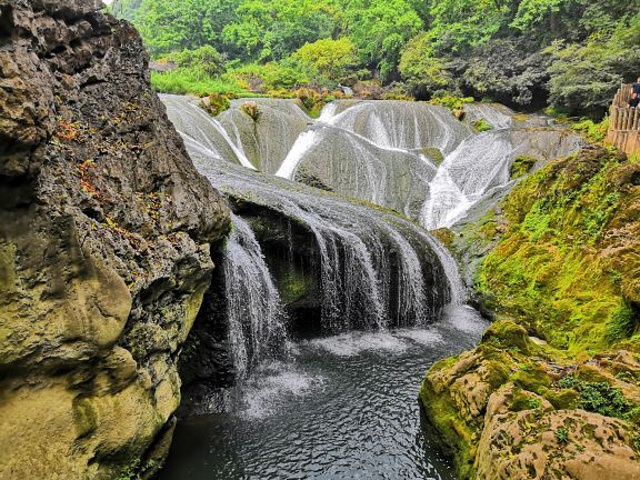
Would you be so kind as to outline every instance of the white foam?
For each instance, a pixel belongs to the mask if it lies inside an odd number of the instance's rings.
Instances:
[[[397,336],[408,339],[425,346],[432,346],[445,343],[444,337],[438,331],[427,329],[404,329],[394,332]]]
[[[350,332],[336,336],[313,340],[308,343],[313,347],[320,348],[334,355],[345,357],[350,357],[358,355],[366,351],[382,351],[400,353],[404,351],[409,347],[400,339],[388,332]]]
[[[284,398],[292,396],[301,398],[310,393],[313,389],[321,387],[324,382],[324,378],[320,376],[314,376],[296,370],[294,365],[280,362],[273,362],[256,373],[243,390],[243,408],[240,413],[243,417],[261,419],[278,412],[278,408]]]

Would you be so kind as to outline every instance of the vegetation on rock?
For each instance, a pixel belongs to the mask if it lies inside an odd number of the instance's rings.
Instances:
[[[640,224],[640,163],[605,148],[592,145],[573,156],[552,162],[522,180],[500,204],[480,220],[463,227],[464,242],[472,243],[485,259],[474,266],[476,286],[482,296],[481,303],[501,319],[487,330],[479,347],[460,356],[438,362],[428,373],[419,396],[427,416],[437,429],[446,448],[451,451],[462,479],[506,478],[499,471],[515,476],[520,472],[572,472],[577,475],[591,451],[596,459],[592,471],[609,471],[604,478],[634,478],[640,474],[640,457],[633,432],[640,428],[640,264],[637,259]],[[519,157],[510,169],[514,179],[526,174],[536,162],[530,157]],[[446,231],[437,234],[457,250],[459,237]],[[586,122],[576,128],[592,136],[600,130],[596,125]]]

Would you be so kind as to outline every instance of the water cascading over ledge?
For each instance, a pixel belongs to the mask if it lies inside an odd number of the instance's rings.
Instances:
[[[355,329],[383,329],[401,326],[423,326],[439,318],[444,307],[452,298],[451,280],[447,277],[456,274],[452,261],[427,232],[394,212],[346,199],[297,183],[252,171],[233,161],[226,161],[222,152],[233,150],[230,146],[212,144],[211,138],[221,139],[219,121],[202,115],[199,107],[184,97],[164,96],[164,101],[171,119],[184,138],[191,157],[199,171],[227,196],[236,212],[238,225],[249,236],[254,235],[261,250],[260,255],[244,256],[254,261],[254,267],[264,260],[289,314],[289,330],[296,333],[332,334]],[[227,298],[227,323],[247,301],[256,301],[248,297],[245,301],[234,302]],[[252,314],[236,316],[242,319],[244,332],[251,330]],[[246,282],[263,281],[263,273],[245,277]],[[244,335],[247,352],[251,350],[252,335]],[[228,337],[233,344],[234,333],[228,330]],[[232,277],[225,275],[224,282],[234,281]],[[246,287],[244,293],[250,294],[253,287]],[[227,248],[234,243],[233,236]],[[249,243],[240,246],[246,250]]]

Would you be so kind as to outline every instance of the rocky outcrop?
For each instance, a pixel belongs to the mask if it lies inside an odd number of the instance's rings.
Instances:
[[[531,340],[524,329],[510,322],[495,323],[485,334],[479,347],[458,357],[440,361],[430,370],[420,392],[420,399],[429,419],[455,459],[462,479],[504,480],[553,478],[631,480],[640,477],[640,445],[636,436],[640,395],[637,386],[640,376],[640,366],[637,355],[624,351],[600,354],[585,361],[564,360],[551,347]]]
[[[421,391],[421,400],[428,418],[441,435],[442,442],[455,458],[462,479],[570,478],[575,479],[634,479],[640,477],[640,440],[637,435],[640,423],[640,333],[638,267],[640,165],[609,149],[591,146],[574,155],[550,163],[525,179],[486,215],[461,227],[457,232],[445,231],[437,232],[463,260],[471,261],[469,277],[479,291],[482,305],[502,320],[491,327],[478,348],[437,364],[428,372]]]
[[[111,478],[138,470],[150,474],[162,459],[170,441],[174,414],[181,396],[176,361],[210,283],[213,266],[209,246],[219,241],[228,228],[228,211],[222,199],[195,170],[155,94],[149,89],[148,61],[138,34],[128,25],[103,14],[98,0],[0,0],[0,283],[0,459],[0,478]]]

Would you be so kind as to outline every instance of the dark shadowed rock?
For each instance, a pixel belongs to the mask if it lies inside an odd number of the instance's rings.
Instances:
[[[211,281],[210,245],[219,241],[228,229],[228,209],[218,193],[196,171],[149,83],[148,59],[138,35],[132,27],[103,14],[98,0],[0,0],[0,307],[0,450],[0,478],[114,478],[129,464],[148,473],[156,468],[168,446],[180,397],[176,361]]]

